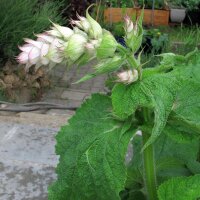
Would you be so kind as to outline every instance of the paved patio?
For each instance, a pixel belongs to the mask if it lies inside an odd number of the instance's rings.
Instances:
[[[15,113],[11,112],[0,112],[0,200],[47,200],[47,187],[56,177],[54,170],[59,158],[54,154],[55,141],[54,137],[60,126],[66,124],[68,119],[74,114],[74,111],[68,110],[49,109],[30,112],[19,112]],[[91,93],[101,92],[105,93],[106,89],[104,86],[105,76],[98,77],[81,84],[71,84],[81,78],[85,74],[91,71],[91,67],[94,63],[91,64],[82,68],[77,71],[74,69],[66,70],[65,66],[59,66],[51,72],[52,88],[47,91],[42,98],[42,101],[60,104],[70,107],[79,107],[83,101],[91,95]]]

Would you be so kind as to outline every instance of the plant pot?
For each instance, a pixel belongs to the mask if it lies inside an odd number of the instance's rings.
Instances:
[[[108,8],[104,10],[104,21],[106,22],[115,23],[124,21],[124,17],[127,15],[132,18],[133,17],[137,15],[137,8]]]
[[[170,16],[171,22],[178,23],[182,23],[186,16],[186,9],[170,9]]]
[[[169,22],[169,10],[156,10],[148,9],[144,9],[144,16],[143,23],[146,25],[163,26],[167,26]],[[142,10],[138,10],[137,14],[137,18],[141,14]]]

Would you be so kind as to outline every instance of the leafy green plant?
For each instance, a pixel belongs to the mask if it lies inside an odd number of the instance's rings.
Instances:
[[[139,6],[143,7],[144,4],[146,9],[147,8],[152,9],[153,7],[153,1],[151,0],[152,1],[148,0],[138,0],[138,2]],[[161,9],[165,8],[166,4],[166,0],[156,0],[154,4],[154,8],[157,9]]]
[[[168,34],[168,40],[169,42],[167,44],[166,51],[171,51],[178,54],[182,54],[183,55],[188,53],[199,46],[200,42],[200,30],[198,26],[191,27],[181,26],[182,27],[166,28],[162,28],[161,30],[167,34]]]
[[[91,200],[95,199],[104,200],[115,200],[120,199],[129,200],[133,199],[142,200],[163,200],[182,199],[193,200],[199,198],[200,170],[200,80],[200,53],[197,49],[186,55],[178,55],[171,53],[160,54],[161,62],[153,68],[144,68],[141,59],[141,53],[136,54],[142,43],[143,32],[142,23],[142,15],[134,24],[129,17],[125,17],[125,36],[126,48],[116,42],[113,36],[107,31],[102,29],[100,25],[90,16],[87,9],[86,17],[79,17],[79,21],[71,21],[75,26],[73,30],[54,24],[52,30],[48,31],[49,35],[48,40],[42,40],[41,44],[47,46],[55,43],[50,40],[54,34],[59,42],[56,49],[56,45],[50,55],[42,53],[37,41],[26,41],[31,46],[30,55],[29,50],[25,48],[27,44],[23,46],[19,60],[28,66],[42,62],[45,57],[50,62],[58,63],[62,61],[70,63],[79,63],[87,62],[93,58],[98,58],[98,63],[94,68],[93,73],[87,74],[77,82],[82,82],[101,74],[113,72],[117,73],[111,95],[101,94],[93,94],[91,98],[85,101],[73,117],[69,120],[68,125],[62,127],[56,137],[56,152],[59,156],[59,163],[56,170],[58,179],[48,188],[48,200]],[[130,162],[124,162],[128,146],[133,146],[133,156]],[[38,39],[45,38],[44,35],[39,35]]]
[[[0,0],[0,32],[1,32],[0,37],[0,60],[14,59],[14,55],[15,57],[19,51],[17,46],[21,44],[24,38],[29,37],[34,38],[33,33],[37,33],[43,31],[50,26],[50,19],[56,22],[62,23],[62,19],[60,14],[58,10],[62,4],[62,2],[54,1],[47,1],[42,3],[38,3],[38,0],[33,0],[29,1],[25,0]]]
[[[170,7],[175,8],[185,8],[190,11],[195,10],[197,10],[198,9],[200,4],[200,0],[169,0],[169,3]]]
[[[117,7],[126,8],[130,8],[134,7],[134,0],[126,1],[128,0],[119,0],[121,1],[117,0],[107,0],[106,3],[110,8],[110,6],[113,7]]]
[[[157,54],[163,52],[166,48],[167,44],[169,40],[168,39],[168,34],[162,32],[158,29],[148,29],[144,31],[144,35],[143,39],[142,48],[144,48],[144,52],[147,53]]]
[[[200,4],[200,0],[184,0],[183,3],[183,4],[187,9],[187,10],[191,11],[199,9]]]
[[[185,8],[183,2],[185,1],[181,0],[170,0],[168,1],[170,8]]]

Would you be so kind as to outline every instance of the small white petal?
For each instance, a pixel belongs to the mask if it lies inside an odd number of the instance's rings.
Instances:
[[[51,43],[55,38],[55,37],[48,35],[45,33],[41,34],[39,34],[35,35],[39,38],[37,40],[39,41]]]
[[[27,39],[24,39],[26,43],[30,44],[40,49],[42,47],[43,43],[41,41],[37,41],[29,39],[25,38]]]
[[[30,51],[33,47],[34,46],[30,44],[26,44],[22,46],[19,46],[19,49],[24,52],[29,53]]]
[[[33,47],[29,54],[28,53],[29,61],[31,64],[35,64],[39,61],[40,57],[40,51],[37,47]]]
[[[40,51],[41,57],[43,57],[47,55],[49,50],[49,45],[44,43],[41,48]]]
[[[22,54],[21,52],[17,58],[18,62],[22,64],[26,64],[28,61],[28,53],[24,52],[22,52]]]

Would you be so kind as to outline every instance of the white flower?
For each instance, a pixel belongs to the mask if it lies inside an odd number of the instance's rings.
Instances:
[[[59,51],[58,52],[58,48],[62,46],[63,41],[56,38],[48,35],[45,33],[41,34],[36,35],[38,36],[37,40],[25,39],[26,44],[18,48],[22,51],[17,58],[18,62],[23,63],[21,64],[26,64],[26,70],[28,70],[32,65],[36,65],[36,69],[43,65],[47,65],[51,63],[51,62],[58,63],[62,62],[62,58]]]
[[[135,68],[134,70],[130,70],[119,73],[117,75],[119,79],[118,78],[118,82],[123,82],[121,83],[129,84],[138,80],[138,72]]]

